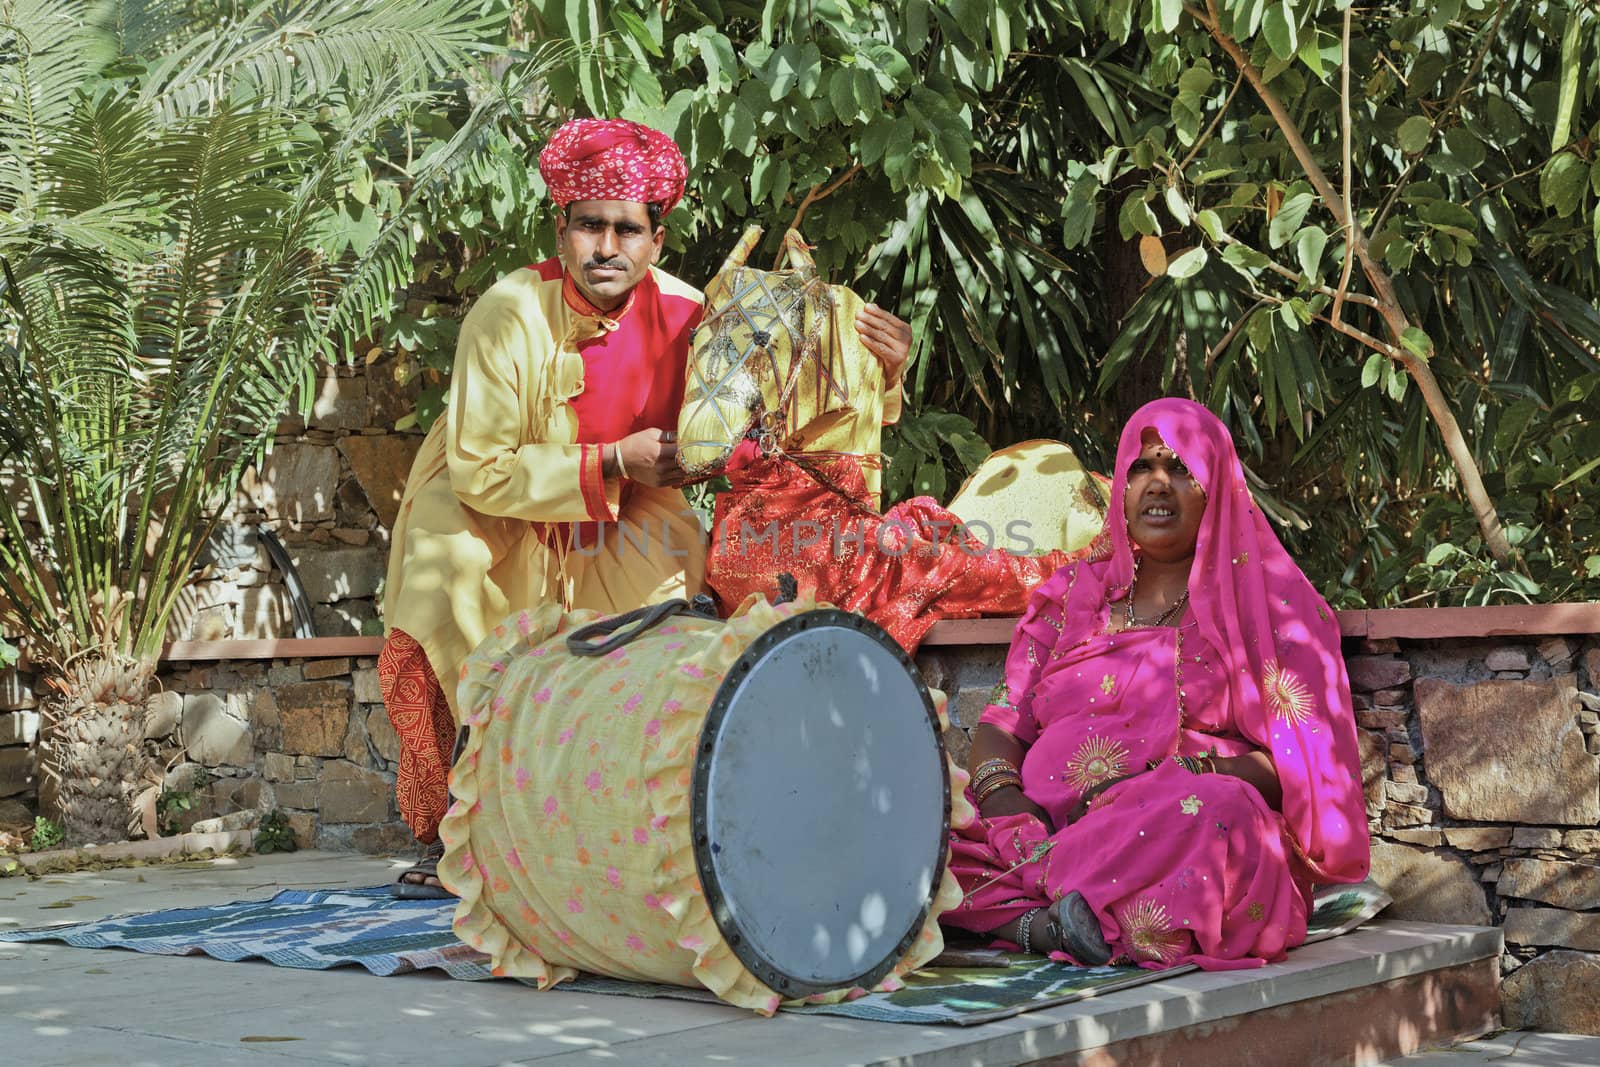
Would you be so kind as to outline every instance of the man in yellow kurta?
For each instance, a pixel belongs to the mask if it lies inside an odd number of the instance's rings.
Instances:
[[[412,468],[396,524],[384,602],[388,635],[378,666],[383,697],[401,745],[396,787],[401,813],[427,850],[394,887],[399,896],[446,896],[435,875],[440,849],[436,829],[448,804],[447,776],[458,727],[455,686],[465,657],[507,614],[549,602],[612,613],[700,591],[704,574],[705,534],[681,493],[675,427],[683,397],[689,338],[702,313],[702,293],[655,267],[666,234],[659,221],[683,197],[685,169],[678,147],[657,131],[623,120],[578,119],[558,129],[540,156],[540,170],[558,208],[556,257],[501,279],[475,305],[462,324],[446,413],[428,434]],[[910,327],[888,313],[871,307],[856,320],[863,341],[896,376],[909,355]]]
[[[559,208],[557,257],[503,278],[478,301],[462,324],[447,410],[428,434],[411,470],[396,526],[386,588],[387,640],[378,664],[383,697],[401,744],[397,789],[401,811],[421,842],[432,847],[447,803],[446,780],[457,728],[455,689],[461,663],[493,626],[514,610],[546,602],[613,612],[701,590],[704,556],[701,526],[682,495],[673,433],[683,389],[689,335],[701,315],[701,293],[655,267],[665,234],[659,220],[683,195],[685,170],[680,152],[666,136],[633,123],[587,119],[564,125],[541,154],[540,169]],[[427,854],[395,887],[400,895],[442,895]]]

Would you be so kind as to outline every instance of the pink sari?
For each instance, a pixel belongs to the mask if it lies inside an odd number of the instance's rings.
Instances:
[[[1060,828],[1053,836],[1031,815],[983,819],[952,833],[952,866],[967,897],[943,922],[983,933],[1077,889],[1095,913],[1117,960],[1157,969],[1191,962],[1209,970],[1258,966],[1304,941],[1313,884],[1360,881],[1368,872],[1369,848],[1353,717],[1336,621],[1253,505],[1229,433],[1209,411],[1186,400],[1166,399],[1145,406],[1129,421],[1120,441],[1106,549],[1101,558],[1064,567],[1036,590],[1014,636],[1002,684],[981,719],[1026,744],[1022,789]],[[1145,428],[1154,428],[1187,465],[1208,493],[1190,577],[1191,605],[1180,626],[1105,632],[1113,610],[1121,610],[1134,573],[1134,558],[1120,504]],[[1233,756],[1253,751],[1269,754],[1283,791],[1282,811],[1274,811],[1248,782],[1225,774],[1192,775],[1166,758],[1176,754]],[[1096,796],[1087,815],[1067,826],[1066,815],[1095,784],[1125,778]]]

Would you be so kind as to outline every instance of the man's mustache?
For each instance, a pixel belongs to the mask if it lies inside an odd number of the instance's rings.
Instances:
[[[593,259],[584,264],[588,268],[606,268],[620,270],[626,270],[628,266],[627,261],[622,259]]]

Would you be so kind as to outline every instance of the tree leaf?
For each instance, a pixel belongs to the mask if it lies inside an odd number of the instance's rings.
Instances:
[[[1221,243],[1225,236],[1225,231],[1220,217],[1215,210],[1204,209],[1198,213],[1195,220],[1203,232],[1213,241]]]
[[[1183,0],[1156,0],[1156,24],[1159,31],[1163,33],[1171,33],[1177,28],[1183,13]]]
[[[1074,181],[1063,205],[1063,243],[1069,249],[1086,245],[1091,237],[1097,216],[1096,203],[1100,183],[1093,173],[1087,171]]]
[[[1396,132],[1396,143],[1407,155],[1414,155],[1424,150],[1432,134],[1432,123],[1425,116],[1412,116],[1401,123]]]
[[[1426,360],[1433,356],[1434,346],[1428,334],[1420,328],[1415,326],[1407,326],[1402,333],[1400,340],[1403,347],[1421,359]]]
[[[1231,243],[1223,250],[1223,258],[1225,262],[1252,273],[1266,268],[1272,261],[1270,257],[1241,243]]]
[[[1160,232],[1158,221],[1141,195],[1128,195],[1124,200],[1119,217],[1120,231],[1124,239],[1130,239],[1136,233],[1155,235]]]
[[[1168,270],[1168,261],[1162,241],[1158,236],[1146,235],[1139,239],[1138,248],[1141,262],[1149,274],[1156,277],[1164,276]]]
[[[1167,276],[1180,280],[1191,277],[1202,269],[1210,257],[1204,247],[1196,246],[1180,253],[1167,264]]]
[[[1381,376],[1387,357],[1378,352],[1373,352],[1368,357],[1363,366],[1361,374],[1361,384],[1363,388],[1370,388],[1377,384]]]
[[[832,70],[827,76],[829,101],[837,118],[844,122],[853,122],[860,110],[854,94],[852,72],[846,68],[840,67]]]
[[[1385,367],[1391,372],[1386,381],[1386,390],[1391,399],[1397,403],[1403,400],[1409,380],[1409,376],[1390,362]]]
[[[1279,59],[1287,61],[1295,56],[1298,46],[1296,19],[1287,2],[1279,2],[1268,8],[1262,22],[1262,30],[1274,55]]]
[[[1201,60],[1193,66],[1185,70],[1178,80],[1178,86],[1181,91],[1203,96],[1209,91],[1215,81],[1215,75],[1209,63],[1205,60]]]
[[[1486,149],[1480,138],[1465,126],[1451,128],[1445,135],[1445,144],[1451,154],[1468,173],[1483,163],[1486,158]]]
[[[1296,235],[1295,240],[1296,250],[1303,274],[1314,282],[1320,280],[1320,264],[1328,239],[1327,234],[1319,228],[1314,226],[1303,227]]]
[[[1573,214],[1581,204],[1588,181],[1588,168],[1579,157],[1571,153],[1562,153],[1549,160],[1542,169],[1540,179],[1540,199],[1544,206],[1553,208],[1560,217],[1564,218]]]
[[[1554,126],[1552,132],[1551,151],[1556,152],[1565,147],[1569,138],[1581,75],[1579,30],[1583,20],[1581,5],[1573,4],[1567,8],[1567,20],[1562,39],[1560,66],[1562,77]]]
[[[1176,186],[1170,185],[1166,188],[1164,195],[1165,202],[1169,211],[1180,226],[1187,226],[1192,220],[1192,213],[1182,194]]]
[[[1269,229],[1269,242],[1272,248],[1282,248],[1298,230],[1313,202],[1313,194],[1308,192],[1300,192],[1286,199],[1272,220]]]

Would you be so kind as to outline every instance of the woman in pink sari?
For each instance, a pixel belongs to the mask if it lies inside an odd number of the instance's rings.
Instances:
[[[1064,567],[1035,590],[1008,654],[1005,676],[974,735],[971,793],[981,817],[952,835],[952,865],[967,897],[945,923],[1003,938],[1033,952],[1065,953],[1079,963],[1129,962],[1152,969],[1191,963],[1210,969],[1259,966],[1304,941],[1314,884],[1360,881],[1368,871],[1369,847],[1354,724],[1336,620],[1284,549],[1250,496],[1231,437],[1214,414],[1187,400],[1163,399],[1139,409],[1122,433],[1112,493],[1113,507],[1101,549],[1089,560]]]

